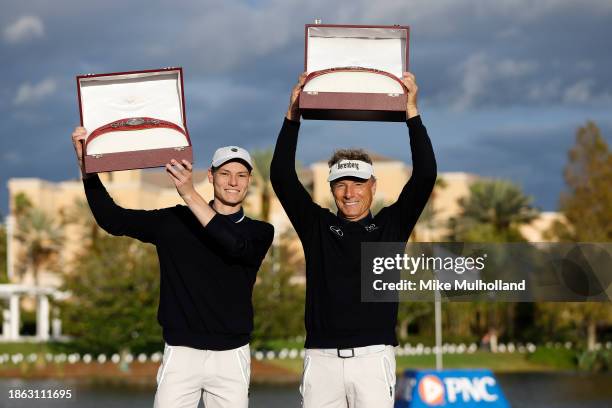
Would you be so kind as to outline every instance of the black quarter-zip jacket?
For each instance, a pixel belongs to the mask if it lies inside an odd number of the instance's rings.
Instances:
[[[168,344],[210,350],[228,350],[248,344],[253,327],[252,291],[257,272],[273,238],[274,230],[272,225],[245,217],[242,211],[228,215],[216,214],[205,228],[187,206],[182,205],[156,210],[137,210],[121,208],[112,200],[98,176],[94,175],[84,179],[85,193],[94,217],[101,228],[113,235],[126,235],[156,246],[160,267],[160,299],[158,313],[158,321],[163,329],[163,338]]]
[[[369,216],[357,222],[348,221],[314,203],[306,190],[299,181],[295,168],[295,157],[300,123],[285,119],[277,141],[271,167],[271,179],[274,190],[301,240],[305,255],[307,280],[305,314],[306,348],[350,348],[378,344],[397,345],[396,330],[398,302],[378,303],[361,302],[361,280],[360,255],[362,242],[406,242],[433,189],[437,173],[436,161],[431,143],[420,117],[416,116],[406,121],[409,131],[413,165],[412,174],[395,203],[382,209],[375,217]]]

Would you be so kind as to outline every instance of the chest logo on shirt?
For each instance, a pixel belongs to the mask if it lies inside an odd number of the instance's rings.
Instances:
[[[332,232],[333,232],[340,237],[344,236],[343,235],[343,231],[340,228],[340,227],[332,225],[332,226],[329,227]]]
[[[372,224],[367,225],[365,228],[367,232],[370,232],[378,229],[379,227],[375,224],[372,223]]]

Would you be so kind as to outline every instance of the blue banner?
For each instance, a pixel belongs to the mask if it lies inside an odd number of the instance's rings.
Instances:
[[[495,377],[491,371],[486,369],[479,369],[475,370],[447,370],[443,371],[427,370],[417,371],[407,370],[402,377],[398,379],[395,408],[461,407],[486,407],[509,408],[509,405]]]

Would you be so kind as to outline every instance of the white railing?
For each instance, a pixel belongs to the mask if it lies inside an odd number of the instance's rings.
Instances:
[[[44,360],[48,363],[66,364],[74,364],[80,362],[87,364],[95,363],[102,364],[109,362],[114,364],[125,363],[159,363],[164,355],[160,352],[156,352],[149,355],[141,353],[136,356],[130,353],[108,355],[103,354],[95,355],[88,353],[83,354],[75,353],[68,354],[64,353],[44,353],[31,353],[27,354],[19,353],[10,354],[6,353],[0,354],[0,364],[7,364],[34,363],[40,360]],[[289,348],[284,348],[280,350],[253,350],[252,355],[257,361],[281,359],[279,360],[303,358],[305,354],[305,349]],[[424,346],[421,342],[415,345],[408,343],[395,348],[396,356],[414,356],[431,355],[437,353],[437,347]],[[532,343],[511,343],[498,343],[496,354],[511,354],[515,353],[524,354],[534,353],[538,347]],[[443,354],[472,354],[480,349],[476,343],[464,344],[443,343],[441,350]],[[570,342],[563,343],[547,343],[540,347],[559,349],[572,349],[576,346]],[[597,343],[595,349],[601,349],[612,350],[612,342],[606,342],[605,344]]]

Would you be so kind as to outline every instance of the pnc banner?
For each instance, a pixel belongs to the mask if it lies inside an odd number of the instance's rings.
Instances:
[[[509,405],[495,377],[491,371],[486,369],[479,369],[475,370],[448,370],[444,371],[426,370],[418,371],[406,370],[403,377],[398,379],[395,408],[463,407],[486,407],[509,408]]]

